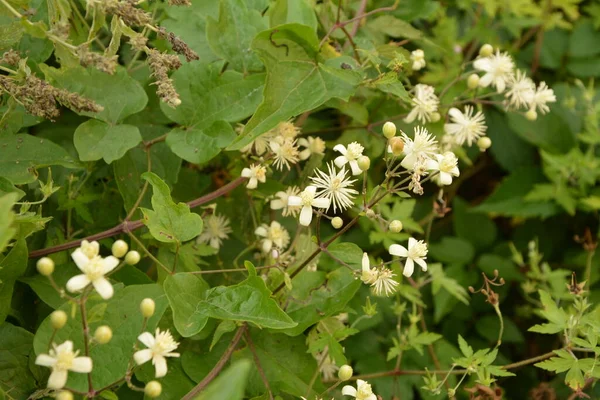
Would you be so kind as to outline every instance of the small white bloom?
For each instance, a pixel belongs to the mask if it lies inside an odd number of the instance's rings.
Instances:
[[[426,167],[428,170],[439,171],[439,173],[433,179],[437,181],[438,185],[449,185],[452,183],[453,177],[458,177],[459,175],[458,160],[454,153],[450,152],[447,152],[443,154],[435,154],[435,160],[427,160]]]
[[[80,246],[81,251],[90,259],[94,259],[93,258],[99,255],[99,243],[96,241],[88,242],[87,240],[83,240],[80,245]]]
[[[367,284],[372,285],[376,281],[378,273],[376,268],[370,269],[370,261],[367,253],[365,252],[363,253],[362,264],[361,281]]]
[[[275,135],[270,131],[258,137],[251,143],[243,147],[240,151],[245,153],[250,152],[254,149],[254,153],[259,156],[263,156],[269,148],[269,143],[274,139]]]
[[[249,178],[248,183],[246,187],[249,189],[255,189],[259,181],[262,183],[266,183],[266,168],[259,164],[253,164],[248,168],[244,168],[241,173],[241,177]]]
[[[399,283],[393,278],[396,276],[389,268],[381,267],[377,270],[377,275],[375,280],[372,284],[373,291],[376,295],[389,297],[391,295],[396,292],[396,288]]]
[[[409,238],[408,245],[408,249],[403,246],[396,244],[391,245],[389,248],[389,254],[397,256],[407,258],[404,268],[403,275],[410,278],[414,271],[414,263],[417,263],[421,267],[423,271],[427,271],[427,265],[425,261],[428,251],[427,244],[421,240],[418,241],[413,238]]]
[[[282,122],[278,124],[274,131],[277,135],[281,136],[281,137],[294,139],[299,133],[301,129],[293,124],[292,122],[288,121],[284,122]]]
[[[359,379],[358,378],[356,382],[357,386],[355,389],[353,386],[347,385],[342,388],[342,395],[355,397],[358,400],[377,400],[377,396],[373,393],[371,385],[365,381]]]
[[[525,106],[530,102],[535,90],[535,84],[530,78],[526,76],[526,73],[520,70],[517,70],[515,75],[509,79],[508,84],[509,90],[505,93],[505,97],[509,106],[515,109],[519,109]]]
[[[545,82],[540,82],[540,83],[536,90],[530,94],[527,102],[530,107],[530,109],[535,111],[536,107],[539,109],[542,114],[549,112],[549,108],[546,103],[551,103],[556,102],[556,98],[554,93],[552,89],[547,86]]]
[[[262,244],[262,249],[264,253],[268,253],[273,247],[274,244],[277,249],[285,249],[289,243],[290,239],[288,231],[276,221],[272,221],[270,225],[263,224],[256,229],[255,232],[256,235],[265,238],[261,240]]]
[[[300,189],[296,186],[289,186],[284,193],[284,191],[280,191],[275,194],[275,199],[271,200],[270,205],[271,210],[277,210],[282,209],[282,216],[288,216],[290,215],[294,217],[297,215],[301,208],[302,207],[296,206],[288,206],[288,198],[291,196],[298,196],[300,193]]]
[[[63,388],[66,384],[68,376],[68,371],[80,373],[90,373],[92,370],[92,359],[88,357],[77,357],[79,351],[73,352],[73,342],[68,340],[60,345],[53,344],[49,354],[41,354],[36,357],[35,364],[51,368],[52,371],[49,377],[47,387],[55,390]]]
[[[405,156],[401,163],[403,167],[409,170],[413,169],[417,161],[432,158],[436,152],[437,148],[437,142],[433,136],[423,127],[414,127],[414,139],[412,139],[402,132],[402,139],[404,142],[404,147],[403,152]]]
[[[141,365],[152,359],[152,363],[155,367],[155,377],[157,378],[164,377],[167,372],[167,364],[166,357],[180,357],[179,353],[172,352],[177,349],[179,343],[175,342],[169,330],[166,330],[162,332],[157,328],[154,336],[148,332],[145,332],[138,336],[138,340],[149,348],[138,351],[134,353],[134,359],[137,365]]]
[[[199,243],[206,243],[217,250],[221,247],[222,241],[229,238],[228,234],[232,232],[232,230],[229,225],[230,223],[229,219],[222,215],[221,216],[215,213],[204,219],[204,228],[202,233],[198,236],[197,241]]]
[[[299,160],[299,154],[298,149],[296,145],[296,141],[292,138],[279,137],[270,142],[270,149],[274,156],[274,163],[275,167],[279,170],[283,170],[284,165],[289,171],[290,167],[290,164],[296,164]]]
[[[431,86],[423,84],[417,84],[414,88],[414,96],[411,101],[413,107],[404,121],[408,123],[412,123],[416,119],[422,123],[426,123],[432,121],[438,109],[439,104],[439,100],[435,94],[435,89]]]
[[[416,71],[421,69],[425,67],[426,66],[425,55],[423,50],[422,49],[418,49],[411,52],[410,60],[412,61],[412,69]]]
[[[315,198],[316,192],[316,186],[307,186],[300,196],[288,196],[288,206],[302,206],[299,219],[300,224],[304,226],[309,226],[312,220],[312,207],[327,209],[330,204],[330,200],[326,198]]]
[[[337,372],[339,368],[332,359],[329,355],[327,349],[328,351],[327,345],[322,353],[317,353],[316,358],[319,369],[322,375],[323,381],[330,381],[335,379]]]
[[[309,158],[312,154],[323,155],[326,147],[325,142],[321,138],[317,137],[310,137],[310,136],[306,138],[302,138],[298,139],[298,145],[305,148],[299,153],[300,160],[305,160]]]
[[[448,112],[451,122],[444,125],[444,129],[447,134],[452,136],[455,140],[455,143],[461,146],[466,142],[470,147],[479,137],[484,136],[487,129],[484,115],[480,110],[473,116],[474,109],[471,105],[466,105],[464,114],[456,108],[451,108]]]
[[[69,279],[66,285],[67,290],[71,292],[77,292],[81,291],[91,283],[100,296],[105,300],[111,298],[114,292],[113,287],[105,276],[119,265],[119,260],[113,256],[109,256],[103,259],[100,255],[95,255],[90,258],[84,252],[85,249],[89,254],[95,254],[89,251],[90,247],[80,247],[71,254],[72,259],[83,274],[77,275]]]
[[[358,175],[362,173],[357,161],[363,154],[364,147],[357,142],[352,142],[346,147],[340,144],[334,146],[333,150],[341,153],[342,155],[337,157],[334,162],[339,169],[347,163],[350,165],[353,175]]]
[[[482,57],[475,60],[473,65],[476,70],[486,72],[480,79],[479,84],[482,88],[491,85],[495,87],[500,94],[504,91],[514,72],[514,63],[511,57],[506,53],[502,53],[498,50],[496,54],[492,54],[488,57]]]
[[[330,205],[333,205],[334,213],[336,213],[338,208],[342,211],[352,206],[354,198],[359,192],[352,188],[353,183],[357,181],[346,176],[347,172],[344,166],[337,172],[333,163],[328,163],[328,174],[316,168],[316,177],[310,177],[315,187],[319,190],[317,194],[317,198],[326,198],[330,201]]]

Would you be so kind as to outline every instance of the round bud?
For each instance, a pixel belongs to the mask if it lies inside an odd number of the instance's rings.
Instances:
[[[370,167],[370,158],[367,156],[363,156],[365,155],[358,157],[357,163],[359,167],[363,172],[367,171]]]
[[[140,260],[141,258],[140,254],[136,251],[129,251],[125,256],[125,260],[126,264],[132,265],[136,265]]]
[[[375,211],[369,208],[369,209],[366,210],[366,216],[371,219],[375,218],[376,216],[376,215]]]
[[[343,221],[342,218],[338,217],[334,217],[331,221],[331,225],[336,229],[340,229],[343,225]]]
[[[468,88],[472,90],[477,88],[480,80],[479,76],[476,74],[474,73],[470,75],[467,80],[467,84]]]
[[[128,245],[125,241],[121,240],[118,240],[113,243],[112,248],[112,253],[114,257],[121,258],[126,255],[126,254],[128,250]]]
[[[433,123],[438,122],[441,118],[441,117],[440,113],[436,112],[435,112],[431,114],[431,119]]]
[[[58,393],[55,398],[57,400],[73,400],[74,398],[73,394],[69,391],[63,390]]]
[[[100,326],[95,330],[94,337],[95,341],[100,344],[105,344],[109,342],[112,338],[113,334],[111,329],[109,326],[103,325],[104,326]]]
[[[481,151],[484,151],[491,147],[492,143],[491,139],[489,137],[485,136],[481,137],[480,137],[477,142],[477,145]]]
[[[151,398],[155,398],[159,396],[162,392],[162,388],[161,384],[157,381],[151,381],[146,384],[144,391],[145,395]]]
[[[342,365],[339,370],[338,373],[338,377],[341,381],[345,381],[350,379],[351,378],[353,374],[353,370],[351,366],[349,365]]]
[[[397,130],[396,126],[393,122],[387,121],[383,126],[382,130],[383,134],[386,138],[390,139],[395,136]]]
[[[389,226],[389,230],[394,233],[398,233],[403,229],[403,225],[401,221],[399,220],[394,220],[390,222]]]
[[[182,101],[178,98],[175,98],[171,100],[171,104],[176,107],[180,105],[181,105]]]
[[[140,304],[140,310],[144,318],[149,318],[154,314],[155,308],[155,301],[150,298],[144,298]]]
[[[58,330],[64,327],[66,323],[68,318],[66,312],[65,312],[61,310],[57,310],[53,312],[50,315],[51,324],[53,328]]]
[[[278,259],[279,257],[279,251],[277,249],[273,249],[271,252],[271,257],[275,259]]]
[[[399,156],[402,154],[404,147],[404,141],[399,137],[394,137],[389,140],[389,145],[394,156]]]
[[[537,114],[535,110],[533,109],[531,109],[525,113],[525,117],[530,121],[535,121],[537,118]]]
[[[53,273],[55,266],[55,264],[53,260],[47,257],[40,258],[37,262],[36,266],[39,273],[44,276],[49,276]]]
[[[479,55],[483,57],[488,57],[493,54],[494,49],[493,48],[490,44],[484,44],[480,49],[479,51]]]

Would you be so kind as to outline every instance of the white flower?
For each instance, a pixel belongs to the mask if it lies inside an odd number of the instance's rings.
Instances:
[[[177,341],[176,343],[168,329],[162,332],[157,328],[154,336],[148,332],[145,332],[138,336],[138,340],[149,348],[138,351],[134,353],[134,359],[137,365],[141,365],[152,359],[152,363],[155,367],[155,377],[157,378],[164,377],[167,372],[167,364],[166,357],[180,357],[179,353],[172,352],[178,347]]]
[[[443,154],[436,154],[435,156],[436,160],[427,160],[426,167],[428,170],[439,171],[439,174],[434,177],[440,186],[443,185],[449,185],[452,183],[453,177],[459,177],[458,160],[454,153],[450,152],[447,152]]]
[[[327,209],[330,204],[330,200],[326,198],[315,198],[316,190],[316,186],[307,186],[300,196],[288,196],[288,206],[302,206],[299,219],[300,225],[309,226],[312,220],[312,207]]]
[[[262,248],[263,252],[268,253],[272,248],[274,244],[277,249],[284,249],[289,244],[290,238],[289,234],[285,228],[280,225],[277,221],[273,221],[270,226],[264,223],[255,230],[255,234],[259,236],[265,238],[261,240],[262,244]]]
[[[306,138],[302,138],[298,139],[298,145],[305,148],[299,153],[300,160],[305,160],[309,158],[313,154],[323,155],[326,147],[325,142],[321,138],[317,137],[308,137]]]
[[[531,93],[527,101],[530,107],[530,109],[535,111],[536,107],[539,109],[542,114],[546,113],[550,110],[546,103],[556,102],[556,98],[552,89],[547,86],[545,82],[541,82],[535,91]]]
[[[439,100],[435,94],[432,86],[421,84],[417,84],[414,88],[414,96],[411,100],[413,107],[404,121],[408,123],[412,123],[416,119],[423,123],[429,122],[433,119],[433,115],[437,112],[439,104]]]
[[[364,147],[357,142],[352,142],[346,147],[340,144],[334,146],[333,150],[341,153],[342,155],[337,157],[334,162],[339,169],[347,163],[349,163],[353,175],[358,175],[362,173],[362,171],[358,165],[357,159],[363,155]]]
[[[413,238],[409,238],[408,245],[408,250],[403,246],[396,244],[391,245],[389,248],[389,254],[407,258],[404,268],[403,275],[410,278],[414,271],[414,263],[417,263],[425,271],[427,271],[427,265],[425,261],[428,252],[427,245],[424,241],[420,240],[418,241]]]
[[[356,398],[356,400],[377,400],[376,395],[372,391],[371,385],[364,381],[357,378],[356,384],[357,382],[357,388],[352,387],[354,386],[347,385],[342,388],[342,395],[351,396]]]
[[[284,193],[284,191],[280,191],[275,194],[276,198],[270,201],[270,209],[275,210],[283,209],[282,216],[288,216],[290,215],[295,217],[298,213],[302,207],[296,206],[288,206],[288,198],[291,196],[298,196],[300,193],[300,189],[295,186],[289,186]]]
[[[83,240],[80,245],[80,248],[83,253],[90,259],[94,258],[94,257],[99,255],[99,243],[96,241],[88,242],[87,240]]]
[[[230,221],[224,216],[215,213],[204,219],[204,228],[202,233],[198,236],[197,241],[199,243],[208,243],[212,247],[216,249],[220,248],[222,241],[228,239],[228,234],[232,232],[232,230],[229,225]]]
[[[319,369],[322,375],[323,381],[330,381],[336,379],[336,374],[339,368],[334,362],[327,352],[328,348],[326,346],[322,353],[317,353],[316,358]]]
[[[396,276],[389,268],[382,267],[377,271],[377,275],[375,281],[370,285],[373,287],[373,291],[376,295],[380,296],[384,295],[389,297],[392,294],[396,292],[396,288],[399,283],[393,278]]]
[[[378,273],[376,268],[372,269],[370,267],[370,261],[367,253],[364,251],[362,261],[362,267],[361,280],[366,284],[372,285],[377,278]]]
[[[316,177],[310,177],[315,187],[319,190],[317,194],[317,198],[327,198],[333,206],[335,214],[338,208],[342,211],[352,206],[354,198],[359,192],[351,187],[356,180],[346,177],[347,172],[344,166],[337,172],[333,163],[328,163],[328,174],[316,168]]]
[[[455,140],[455,143],[461,146],[466,142],[470,147],[480,137],[485,135],[487,128],[485,124],[485,118],[482,112],[480,111],[473,115],[474,108],[470,105],[466,105],[464,114],[456,108],[451,108],[448,112],[451,122],[444,125],[444,130],[448,135],[452,135]]]
[[[244,168],[241,173],[241,177],[249,178],[248,183],[246,187],[249,189],[256,189],[258,181],[265,184],[266,178],[266,168],[258,164],[253,164],[248,168]]]
[[[278,135],[285,138],[290,138],[292,139],[296,137],[299,133],[301,129],[300,128],[295,126],[292,122],[287,121],[285,122],[280,122],[276,128],[275,128],[274,132]]]
[[[510,107],[518,109],[527,105],[530,101],[535,90],[535,84],[530,78],[526,76],[526,73],[520,70],[517,70],[515,75],[508,81],[509,90],[505,93],[505,97]]]
[[[240,151],[245,153],[250,152],[253,148],[256,155],[260,156],[264,154],[268,150],[270,142],[274,139],[275,135],[270,131],[256,138],[253,142],[243,147]]]
[[[490,84],[495,87],[499,93],[502,93],[505,89],[513,74],[514,67],[514,63],[511,57],[506,53],[502,53],[498,50],[496,53],[489,56],[476,59],[473,65],[476,70],[484,71],[485,73],[478,82],[481,87],[488,87]]]
[[[70,292],[77,292],[82,290],[91,283],[100,296],[105,300],[111,298],[114,292],[113,287],[105,277],[105,275],[117,267],[120,261],[114,256],[110,256],[103,258],[97,254],[90,258],[85,252],[89,254],[94,254],[94,251],[90,251],[89,244],[81,244],[84,246],[77,249],[71,254],[72,259],[83,274],[77,275],[68,280],[66,287]]]
[[[80,373],[90,373],[92,370],[92,359],[88,357],[77,357],[79,351],[73,352],[73,342],[68,340],[60,345],[52,344],[52,348],[48,354],[41,354],[36,357],[35,364],[51,368],[52,371],[49,377],[47,387],[55,390],[63,388],[66,384],[68,376],[68,371]]]
[[[283,170],[284,165],[289,171],[290,167],[290,164],[296,164],[299,159],[299,154],[298,149],[296,146],[296,141],[292,138],[279,137],[270,142],[270,148],[274,156],[274,163],[275,167],[279,170]]]
[[[409,170],[413,169],[415,164],[418,161],[422,159],[429,159],[433,157],[437,149],[437,142],[433,136],[423,127],[414,127],[414,139],[409,138],[403,131],[402,134],[402,138],[404,142],[404,147],[403,152],[405,156],[401,163],[403,167]]]
[[[410,59],[413,63],[412,65],[412,69],[416,71],[421,69],[425,67],[426,66],[425,55],[423,50],[422,49],[418,49],[411,52]]]

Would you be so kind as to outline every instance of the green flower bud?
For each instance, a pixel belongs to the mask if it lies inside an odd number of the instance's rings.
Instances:
[[[537,118],[537,114],[535,110],[533,109],[531,109],[525,113],[525,117],[530,121],[535,121]]]
[[[331,221],[331,225],[336,229],[340,229],[343,225],[343,221],[342,218],[338,217],[334,217]]]
[[[399,156],[402,154],[404,147],[404,141],[399,137],[392,137],[389,141],[389,145],[391,149],[394,156]]]
[[[44,276],[49,276],[53,273],[55,266],[55,264],[53,260],[47,257],[40,258],[37,262],[36,266],[39,273]]]
[[[383,126],[382,131],[384,136],[388,139],[390,139],[395,136],[397,130],[396,126],[393,122],[387,121]]]
[[[389,226],[389,230],[394,233],[398,233],[403,229],[403,225],[401,221],[399,220],[394,220],[390,222]]]
[[[363,172],[367,171],[370,167],[370,158],[367,156],[363,156],[360,156],[357,161],[359,167]]]
[[[111,329],[109,326],[103,325],[104,326],[99,326],[96,330],[94,334],[94,338],[97,343],[101,344],[105,344],[109,342],[112,338],[113,334]]]
[[[353,374],[353,370],[351,366],[349,365],[342,365],[339,370],[338,373],[338,377],[341,381],[345,381],[350,379],[351,378]]]
[[[467,84],[468,88],[472,90],[477,88],[479,83],[480,78],[479,77],[477,74],[474,73],[470,75],[467,80]]]
[[[493,48],[490,44],[485,44],[480,48],[479,55],[483,57],[488,57],[493,54],[494,49]]]
[[[431,119],[433,123],[438,122],[441,118],[441,117],[440,113],[436,112],[435,112],[431,114]]]
[[[159,396],[162,392],[162,385],[157,381],[151,381],[146,384],[144,391],[145,395],[151,398],[155,398]]]
[[[125,260],[126,264],[131,265],[135,265],[139,262],[141,258],[140,254],[136,251],[129,251],[125,256]]]
[[[154,314],[155,310],[155,303],[153,299],[149,298],[144,298],[140,304],[140,310],[144,318],[149,318]]]
[[[74,398],[73,394],[69,391],[63,390],[56,395],[55,399],[58,400],[73,400]]]
[[[50,314],[50,318],[52,327],[57,330],[62,328],[64,327],[66,323],[68,318],[66,312],[65,312],[61,310],[56,310]]]
[[[113,243],[112,248],[112,253],[114,257],[121,258],[126,255],[126,254],[128,250],[128,245],[125,241],[121,240],[118,240]]]
[[[492,143],[491,139],[489,137],[485,136],[481,137],[480,137],[477,142],[477,145],[481,151],[484,151],[491,147]]]

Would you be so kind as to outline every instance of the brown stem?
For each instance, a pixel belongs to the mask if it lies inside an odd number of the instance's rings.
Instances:
[[[238,330],[232,341],[219,360],[213,369],[209,372],[207,376],[183,397],[182,400],[192,400],[215,378],[224,367],[226,363],[227,363],[238,344],[245,332],[247,327],[244,323]]]
[[[539,64],[544,35],[544,29],[540,28],[537,33],[536,35],[536,39],[531,69],[531,75],[533,76],[537,70],[539,66]]]
[[[251,338],[250,334],[246,329],[245,334],[245,339],[251,352],[252,353],[255,365],[267,390],[270,400],[274,399],[268,380],[264,371],[262,367],[253,342]]]
[[[100,240],[120,234],[138,229],[144,225],[142,220],[138,220],[134,221],[124,221],[118,225],[105,231],[80,239],[43,249],[33,251],[29,254],[29,258],[38,258],[50,254],[73,248],[78,247],[83,240],[94,241]],[[206,195],[191,201],[187,203],[191,209],[193,208],[211,201],[231,191],[247,180],[243,177],[239,177],[226,185]]]
[[[150,181],[146,180],[139,195],[134,204],[127,215],[124,221],[128,221],[132,218],[143,199],[147,191]],[[145,151],[147,159],[147,172],[152,172],[151,152],[150,147],[146,147]]]
[[[90,357],[90,353],[89,344],[90,340],[89,327],[87,319],[86,304],[88,292],[90,291],[86,290],[81,297],[79,301],[81,317],[82,321],[82,328],[84,339],[84,349],[86,357]],[[94,392],[92,380],[91,372],[87,374],[88,386],[88,397],[92,397]]]

